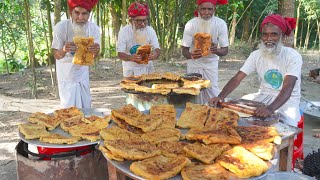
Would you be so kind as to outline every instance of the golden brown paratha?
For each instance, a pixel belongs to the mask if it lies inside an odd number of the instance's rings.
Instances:
[[[236,146],[231,149],[227,151],[221,156],[217,159],[217,161],[220,165],[234,173],[239,177],[242,178],[248,178],[252,177],[259,176],[268,170],[268,166],[267,166],[266,162],[265,162],[255,155],[242,147],[238,146]]]
[[[169,104],[161,104],[159,105],[153,105],[150,109],[150,114],[154,115],[158,115],[162,117],[163,118],[163,122],[162,123],[157,129],[168,128],[175,128],[176,120],[176,111],[173,105]]]
[[[209,107],[204,105],[196,104],[195,104],[189,102],[185,104],[187,105],[186,106],[185,110],[182,113],[178,121],[177,122],[177,126],[181,127],[182,128],[203,128],[209,111]]]
[[[156,129],[152,131],[147,132],[141,136],[143,140],[150,142],[154,144],[158,144],[163,141],[179,141],[181,133],[179,129],[172,128],[169,128],[165,129]]]
[[[275,151],[275,145],[266,141],[257,141],[259,142],[243,143],[239,146],[243,147],[251,152],[257,156],[264,160],[271,160],[273,158]]]
[[[106,148],[101,145],[99,145],[99,150],[101,150],[104,155],[108,158],[112,160],[120,161],[124,161],[124,158],[118,155],[112,154],[111,151],[110,151]]]
[[[206,128],[213,128],[228,125],[226,126],[231,126],[233,127],[238,125],[239,115],[231,111],[223,109],[217,108],[210,108],[210,111],[207,119],[205,125]]]
[[[39,140],[42,142],[54,144],[74,144],[80,141],[81,139],[81,137],[77,137],[71,136],[73,137],[68,137],[58,134],[52,134],[45,136],[41,136]]]
[[[93,65],[94,59],[94,54],[88,51],[88,48],[89,46],[94,44],[94,38],[92,37],[85,37],[77,36],[73,38],[74,43],[77,45],[77,50],[75,53],[72,63],[80,65],[84,65],[88,66],[89,65]]]
[[[115,140],[105,140],[104,143],[105,147],[109,150],[110,150],[112,154],[116,154],[126,159],[131,160],[141,160],[149,158],[161,154],[161,151],[153,144],[149,142],[139,140],[127,139],[119,139]]]
[[[224,168],[218,163],[210,164],[211,165],[199,164],[194,163],[182,169],[181,174],[183,180],[223,180],[236,179],[231,173]]]
[[[186,145],[183,149],[187,154],[194,158],[199,160],[203,162],[203,163],[210,164],[226,150],[230,148],[231,147],[227,144],[213,144],[207,145],[197,142],[195,143]]]
[[[50,131],[56,128],[61,123],[63,119],[59,117],[56,117],[48,115],[44,113],[38,112],[31,114],[28,119],[29,122],[34,123],[41,124],[47,127]]]
[[[195,96],[200,94],[200,88],[190,87],[180,87],[172,89],[172,92],[179,94],[188,94],[195,95]]]
[[[19,124],[18,127],[19,131],[25,136],[25,139],[36,139],[41,137],[42,136],[46,136],[50,134],[46,129],[46,127],[45,126],[41,124],[36,124],[27,123],[23,124]]]
[[[147,179],[168,179],[178,174],[181,170],[183,168],[191,163],[189,159],[183,156],[179,156],[170,158],[163,156],[159,155],[161,156],[158,156],[140,161],[135,162],[130,165],[130,170],[137,175]]]
[[[162,155],[168,157],[182,156],[186,156],[186,154],[184,150],[183,151],[183,147],[187,145],[189,143],[180,141],[179,142],[175,141],[161,141],[157,146],[161,151]]]
[[[209,128],[195,129],[197,128],[191,129],[189,130],[186,135],[186,139],[191,140],[196,140],[204,142],[206,144],[213,144],[217,143],[224,144],[240,144],[241,142],[241,138],[235,130],[231,127],[223,126],[224,127],[214,128]]]
[[[276,144],[281,144],[281,138],[278,132],[275,127],[271,127],[255,126],[239,126],[234,128],[236,129],[236,130],[241,137],[243,143],[247,143],[260,141],[262,140],[275,143]]]
[[[105,140],[111,140],[124,139],[141,140],[143,139],[138,135],[121,128],[117,127],[118,126],[114,126],[110,128],[105,128],[100,131],[100,136]]]

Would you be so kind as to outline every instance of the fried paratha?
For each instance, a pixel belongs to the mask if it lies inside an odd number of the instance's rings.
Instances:
[[[124,158],[118,155],[112,154],[111,151],[110,151],[106,148],[101,145],[99,145],[99,150],[101,150],[104,155],[108,158],[112,160],[120,161],[124,161]]]
[[[208,56],[210,54],[210,50],[212,39],[210,34],[206,33],[199,32],[194,34],[194,49],[201,49],[201,52],[202,56]]]
[[[77,50],[74,55],[72,63],[80,65],[84,65],[88,66],[89,65],[93,65],[94,61],[94,53],[89,52],[88,49],[89,46],[94,44],[94,38],[92,37],[85,37],[77,36],[73,38],[74,43],[77,45]]]
[[[275,143],[276,144],[281,144],[281,138],[278,132],[275,127],[271,127],[253,126],[239,126],[234,128],[236,129],[236,130],[241,137],[243,143],[247,143],[260,141],[262,140]]]
[[[159,155],[161,156],[158,156],[140,161],[135,162],[130,165],[130,170],[137,175],[147,179],[168,179],[178,174],[181,170],[183,168],[191,163],[189,159],[183,156],[179,156],[170,158],[163,156]]]
[[[255,155],[242,147],[238,146],[236,146],[231,149],[227,151],[221,156],[217,159],[217,161],[220,165],[234,173],[239,177],[242,178],[248,178],[256,176],[259,176],[268,170],[268,166],[267,166],[266,162],[265,162]]]
[[[206,120],[207,119],[207,115],[209,111],[209,107],[204,105],[190,103],[189,101],[188,103],[187,101],[185,110],[182,113],[178,121],[177,122],[177,126],[181,127],[182,128],[203,128]]]
[[[238,125],[239,115],[231,111],[223,109],[217,108],[210,108],[210,111],[207,119],[205,125],[206,128],[213,128],[223,126],[225,125],[234,127]]]
[[[161,151],[162,155],[168,157],[185,156],[186,156],[186,152],[183,149],[183,147],[187,145],[189,143],[180,141],[179,142],[175,141],[161,141],[157,146]]]
[[[257,141],[259,142],[243,143],[239,146],[243,147],[251,152],[257,156],[264,160],[271,160],[273,158],[275,151],[275,145],[272,143],[271,143],[264,141]]]
[[[241,138],[235,130],[231,127],[223,126],[224,127],[214,128],[206,128],[198,129],[194,128],[189,130],[186,135],[186,139],[191,140],[196,140],[204,142],[206,144],[212,144],[216,143],[225,144],[240,144],[241,142]]]
[[[173,105],[169,104],[163,104],[159,105],[153,105],[150,109],[150,114],[155,115],[157,115],[162,116],[163,120],[162,124],[158,127],[157,128],[157,129],[168,128],[175,128],[176,120],[176,111]]]
[[[235,178],[230,178],[232,177],[231,173],[221,166],[220,164],[216,163],[208,165],[194,163],[182,169],[181,174],[183,180],[220,180],[237,179]]]
[[[41,136],[39,140],[42,142],[54,144],[74,144],[80,141],[81,139],[81,137],[73,137],[75,136],[69,137],[63,136],[59,134],[51,134],[47,136]]]
[[[120,128],[121,126],[121,128],[136,134],[143,134],[144,132],[139,128],[132,126],[131,125],[127,123],[123,120],[114,116],[113,114],[111,118]]]
[[[179,94],[184,94],[199,95],[200,93],[200,88],[188,87],[190,88],[184,87],[180,87],[172,89],[172,92]]]
[[[131,160],[141,160],[149,158],[161,154],[161,151],[153,144],[152,143],[141,140],[123,139],[118,139],[116,140],[105,140],[104,143],[105,147],[110,150],[112,154],[116,154],[126,159]]]
[[[100,131],[100,136],[105,140],[111,140],[124,139],[141,140],[143,139],[138,135],[121,128],[117,127],[118,126],[114,126],[110,128],[105,128]]]
[[[210,164],[226,150],[230,148],[231,147],[227,144],[213,144],[207,145],[197,142],[195,143],[186,145],[183,149],[187,154],[194,158],[199,160],[203,162],[203,163]]]
[[[28,119],[29,122],[34,123],[41,124],[47,127],[50,131],[56,128],[61,123],[63,119],[59,117],[56,117],[48,115],[44,113],[38,112],[31,114]]]
[[[179,141],[181,134],[180,130],[178,129],[172,128],[168,128],[166,129],[156,129],[152,131],[147,132],[141,136],[143,140],[150,142],[154,144],[158,144],[163,141]]]
[[[174,73],[168,72],[166,72],[162,74],[162,78],[174,81],[179,81],[181,77],[180,75]]]
[[[45,126],[41,124],[36,124],[27,123],[23,124],[19,124],[18,127],[19,131],[25,136],[25,139],[37,139],[41,137],[42,136],[46,136],[50,134],[48,131],[47,131]]]
[[[82,117],[84,116],[82,111],[81,111],[76,107],[71,107],[69,108],[61,109],[54,111],[54,116],[62,118],[63,120],[67,120],[72,118],[76,118],[76,119],[80,117],[78,116]]]

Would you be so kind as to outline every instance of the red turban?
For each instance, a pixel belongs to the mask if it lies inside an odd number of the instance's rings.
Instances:
[[[98,1],[99,0],[68,0],[68,5],[71,12],[74,8],[79,6],[88,10],[88,11],[92,11],[90,10],[95,6]]]
[[[128,9],[128,13],[129,17],[142,16],[148,16],[149,14],[149,12],[147,4],[135,2],[130,5]]]
[[[199,5],[205,2],[209,2],[213,4],[214,5],[218,4],[219,5],[223,5],[228,3],[228,0],[197,0],[197,4]],[[196,16],[197,18],[198,14],[198,7],[194,12],[194,16]]]
[[[268,16],[263,20],[263,21],[260,27],[260,31],[262,31],[263,26],[268,23],[271,23],[279,27],[282,31],[284,33],[287,35],[290,35],[293,29],[295,29],[296,25],[296,19],[294,18],[287,17],[283,18],[283,17],[277,14],[273,14]]]
[[[197,0],[197,4],[199,5],[205,2],[210,2],[215,5],[217,4],[222,5],[229,3],[228,2],[228,0]]]

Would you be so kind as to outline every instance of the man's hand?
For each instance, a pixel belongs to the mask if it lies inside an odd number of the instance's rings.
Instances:
[[[224,101],[224,99],[219,97],[215,97],[208,100],[210,101],[208,103],[210,106],[217,107],[218,104]]]
[[[75,43],[73,42],[68,42],[64,45],[63,50],[65,53],[70,52],[75,52],[77,49],[77,47]]]
[[[130,61],[138,63],[141,62],[142,58],[142,56],[137,54],[132,54],[129,58]]]
[[[158,56],[156,52],[152,52],[149,56],[149,60],[155,60]]]
[[[261,107],[256,109],[255,112],[255,116],[260,117],[267,117],[271,116],[274,112],[275,111],[271,110],[271,108],[267,106],[268,107]]]
[[[215,54],[217,54],[218,50],[217,46],[218,47],[216,44],[212,43],[211,47],[210,48],[210,53]]]
[[[100,51],[100,45],[96,43],[93,44],[88,47],[88,52],[93,53],[95,55],[97,55]]]
[[[202,54],[201,49],[194,49],[191,53],[191,58],[194,59],[198,59],[202,57]]]

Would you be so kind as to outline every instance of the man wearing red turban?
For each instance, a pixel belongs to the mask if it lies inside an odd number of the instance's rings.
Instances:
[[[56,24],[54,28],[54,32],[53,41],[51,46],[54,50],[54,56],[56,60],[57,78],[58,82],[59,94],[61,102],[61,106],[64,108],[75,106],[79,108],[91,108],[91,98],[89,80],[89,67],[78,65],[72,63],[73,55],[77,49],[76,45],[73,41],[73,37],[77,36],[92,37],[94,38],[94,44],[88,47],[88,51],[94,54],[97,56],[100,50],[100,28],[94,23],[89,21],[90,12],[97,2],[97,0],[68,0],[68,4],[70,12],[71,19],[63,20]]]
[[[295,27],[295,18],[284,18],[279,15],[269,15],[262,21],[261,28],[262,35],[258,50],[252,52],[239,71],[227,84],[216,98],[212,98],[209,103],[215,105],[219,102],[222,102],[240,83],[246,76],[255,71],[259,75],[260,83],[260,88],[258,93],[250,94],[243,97],[242,98],[261,102],[266,104],[266,107],[257,108],[255,111],[255,116],[264,117],[270,116],[275,112],[279,112],[281,120],[288,124],[296,127],[300,119],[300,113],[299,109],[300,99],[301,70],[302,64],[302,57],[297,51],[290,47],[286,47],[282,45],[282,38],[290,34]]]
[[[187,64],[187,73],[197,73],[201,74],[203,78],[211,81],[212,87],[202,91],[196,100],[197,103],[204,104],[208,102],[210,98],[217,96],[219,92],[218,83],[218,66],[219,56],[225,56],[228,52],[228,29],[225,21],[215,16],[214,15],[216,5],[220,5],[227,4],[227,0],[198,0],[197,3],[198,6],[195,13],[196,17],[188,21],[185,27],[183,36],[182,45],[182,53],[184,57],[188,59]],[[212,36],[211,43],[210,54],[206,56],[202,57],[201,49],[194,49],[194,33],[206,33]],[[219,44],[219,48],[217,48]]]
[[[148,74],[154,72],[154,68],[152,60],[157,59],[160,54],[160,48],[156,34],[152,27],[148,26],[148,22],[149,10],[147,5],[143,3],[134,2],[128,8],[129,24],[121,28],[118,35],[117,49],[118,57],[122,60],[123,70],[123,76],[128,77],[134,75],[136,76],[144,74]],[[144,64],[140,63],[142,59],[141,55],[136,54],[137,49],[138,47],[146,44],[150,44],[153,50],[149,57],[149,61],[148,64]]]

